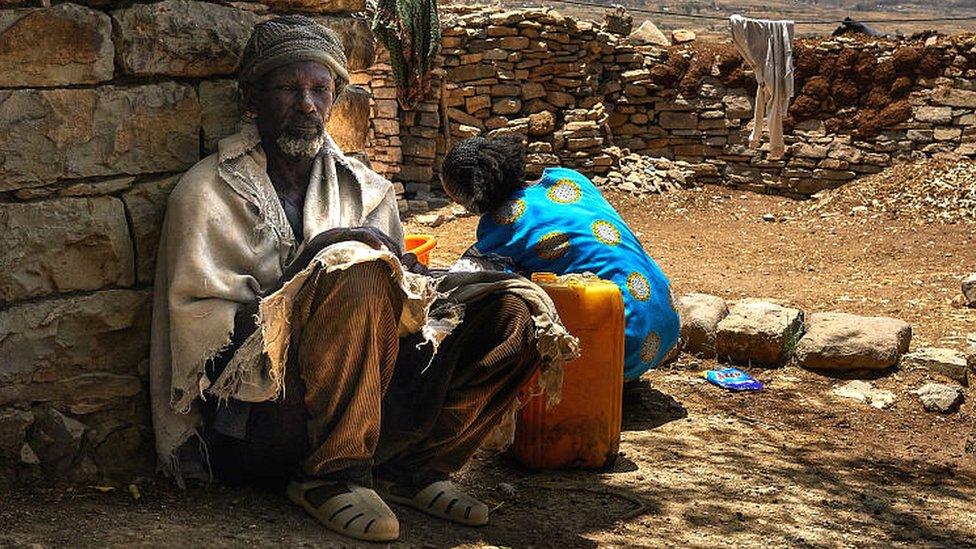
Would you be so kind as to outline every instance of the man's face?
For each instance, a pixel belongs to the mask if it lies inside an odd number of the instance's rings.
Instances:
[[[274,142],[282,153],[296,157],[315,157],[325,140],[325,127],[331,113],[335,84],[332,74],[327,68],[316,62],[296,62],[278,68],[265,75],[250,92],[249,105],[256,114],[256,123],[263,142]]]

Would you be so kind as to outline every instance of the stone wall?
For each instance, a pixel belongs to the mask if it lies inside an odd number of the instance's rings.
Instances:
[[[619,28],[568,18],[548,9],[530,9],[513,12],[474,9],[444,17],[443,66],[446,71],[444,101],[453,139],[482,134],[519,134],[529,142],[529,171],[536,174],[546,165],[565,164],[597,178],[598,182],[627,151],[692,163],[697,180],[792,196],[806,196],[881,169],[895,161],[943,153],[976,155],[976,35],[934,38],[927,42],[872,39],[802,39],[795,44],[796,95],[786,120],[788,154],[781,160],[770,160],[765,152],[748,148],[748,125],[752,116],[756,80],[730,44],[641,45],[619,33]],[[428,196],[439,187],[436,178],[406,186],[407,198]],[[406,154],[400,173],[415,170]],[[432,145],[441,154],[441,142]]]
[[[234,71],[253,24],[275,13],[298,11],[312,14],[337,30],[345,41],[352,70],[367,71],[375,57],[368,24],[348,15],[363,8],[363,0],[271,0],[225,4],[188,0],[165,0],[155,3],[98,1],[77,5],[64,2],[47,8],[34,1],[0,10],[0,478],[89,480],[126,478],[152,471],[153,453],[146,392],[152,286],[157,236],[166,199],[179,174],[215,149],[218,139],[236,130],[239,119]],[[399,150],[382,159],[390,168],[397,163]]]
[[[685,161],[679,171],[693,168],[697,179],[769,192],[807,195],[904,158],[941,153],[976,154],[975,37],[942,38],[933,43],[832,40],[797,43],[797,96],[788,118],[790,155],[776,162],[744,146],[754,81],[728,46],[689,45],[665,48],[635,45],[599,25],[565,18],[550,10],[445,14],[444,45],[430,96],[410,112],[399,107],[387,60],[373,65],[375,51],[366,22],[348,15],[363,8],[363,0],[271,0],[229,3],[183,0],[140,3],[97,0],[44,7],[39,0],[24,0],[0,8],[0,479],[123,479],[151,471],[153,456],[146,395],[150,316],[156,242],[166,200],[180,173],[214,150],[218,140],[236,130],[240,117],[233,74],[252,25],[276,12],[310,12],[337,30],[346,42],[354,82],[372,89],[369,155],[375,169],[397,181],[403,211],[416,212],[447,204],[437,185],[440,161],[453,140],[484,133],[527,136],[531,173],[554,164],[570,165],[599,179],[631,152]]]

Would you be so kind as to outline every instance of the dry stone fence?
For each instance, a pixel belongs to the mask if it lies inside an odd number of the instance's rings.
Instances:
[[[4,3],[0,13],[0,477],[90,479],[97,477],[122,478],[151,471],[153,453],[146,393],[154,255],[166,199],[179,174],[216,148],[218,139],[235,131],[239,120],[234,72],[253,24],[276,13],[297,11],[311,14],[337,30],[343,38],[357,79],[372,66],[374,54],[368,23],[348,15],[363,8],[362,0],[274,0],[228,4],[189,0],[137,3],[94,0],[43,7],[40,2]]]
[[[945,153],[976,156],[976,35],[931,38],[927,41],[860,38],[802,39],[795,44],[796,95],[786,120],[788,155],[772,161],[765,152],[749,149],[747,125],[753,114],[755,79],[731,45],[687,43],[668,47],[647,43],[646,31],[628,37],[629,27],[612,11],[603,23],[576,20],[546,8],[504,12],[474,8],[457,8],[444,18],[442,65],[446,73],[443,97],[430,97],[427,108],[443,102],[453,140],[475,135],[519,134],[528,140],[530,173],[555,164],[573,167],[603,183],[608,172],[619,180],[618,162],[627,153],[678,161],[678,168],[694,171],[693,181],[716,183],[754,191],[804,197],[880,170],[896,161]],[[438,183],[404,157],[400,169],[410,173],[406,196],[412,209],[424,209],[424,199],[437,195]],[[442,141],[431,142],[424,161],[443,152]]]
[[[574,167],[604,183],[636,192],[650,184],[656,191],[701,181],[803,197],[880,169],[898,159],[942,153],[976,155],[976,36],[940,38],[931,43],[852,39],[802,40],[797,43],[797,92],[787,123],[788,156],[775,162],[746,147],[746,124],[751,116],[755,81],[728,45],[655,46],[629,39],[619,17],[603,23],[580,22],[544,8],[507,12],[461,9],[443,15],[443,48],[434,71],[431,95],[409,112],[399,106],[387,57],[374,49],[367,20],[351,15],[364,9],[364,0],[264,0],[253,2],[79,0],[75,3],[5,0],[0,7],[0,478],[65,478],[78,481],[132,477],[152,470],[151,432],[146,393],[154,255],[166,199],[180,173],[214,150],[219,139],[235,131],[240,119],[234,73],[252,25],[276,13],[308,12],[339,31],[345,43],[354,82],[371,92],[367,154],[375,169],[396,182],[402,211],[412,214],[447,204],[436,178],[441,158],[452,142],[465,136],[509,134],[527,137],[531,173],[555,163]],[[756,314],[755,307],[735,306],[728,321],[726,304],[710,304],[715,325]],[[784,311],[789,331],[801,322]],[[723,338],[701,329],[698,338]]]

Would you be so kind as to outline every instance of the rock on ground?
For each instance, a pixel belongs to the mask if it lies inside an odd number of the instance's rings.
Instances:
[[[962,388],[958,386],[938,383],[929,383],[914,391],[922,403],[925,410],[932,412],[948,413],[954,411],[962,402],[964,398],[964,394]]]
[[[675,44],[690,42],[696,40],[696,34],[692,31],[683,29],[679,29],[672,32],[672,39]]]
[[[53,409],[48,409],[37,418],[29,440],[30,448],[39,459],[42,465],[54,471],[63,472],[73,465],[79,453],[84,435],[87,429],[86,425]]]
[[[938,348],[921,348],[902,356],[900,366],[905,369],[924,369],[939,373],[964,385],[967,383],[967,354],[952,349]]]
[[[717,325],[716,350],[718,357],[740,363],[771,366],[781,365],[789,356],[793,347],[802,334],[803,328],[803,312],[798,309],[782,306],[774,303],[752,299],[746,299],[735,304],[728,315]]]
[[[34,420],[34,416],[32,412],[12,408],[0,410],[0,460],[16,461],[20,458],[22,449],[25,443],[28,431]]]
[[[976,273],[972,273],[964,278],[961,282],[961,290],[965,299],[966,305],[969,307],[976,307]]]
[[[716,356],[716,339],[719,323],[730,313],[725,300],[719,297],[706,294],[690,293],[680,297],[677,302],[681,321],[681,337],[683,344],[683,351],[709,358]]]
[[[810,369],[837,370],[880,370],[896,365],[901,355],[908,351],[912,332],[910,324],[897,319],[882,317],[866,317],[842,313],[813,313],[809,318],[806,333],[795,349],[796,360],[800,366]]]
[[[859,402],[865,403],[875,408],[882,409],[889,407],[895,400],[895,395],[892,391],[876,389],[870,382],[858,380],[854,380],[836,387],[831,392],[838,396],[855,400]]]

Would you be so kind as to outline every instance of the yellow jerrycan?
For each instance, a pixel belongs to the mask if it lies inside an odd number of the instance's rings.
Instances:
[[[570,275],[559,277],[550,273],[535,273],[531,279],[551,297],[566,328],[580,340],[581,356],[564,366],[561,403],[547,409],[545,395],[532,395],[520,413],[511,453],[522,465],[534,469],[554,469],[567,468],[600,469],[612,466],[618,454],[621,429],[625,328],[624,307],[620,290],[615,284],[592,276]]]

